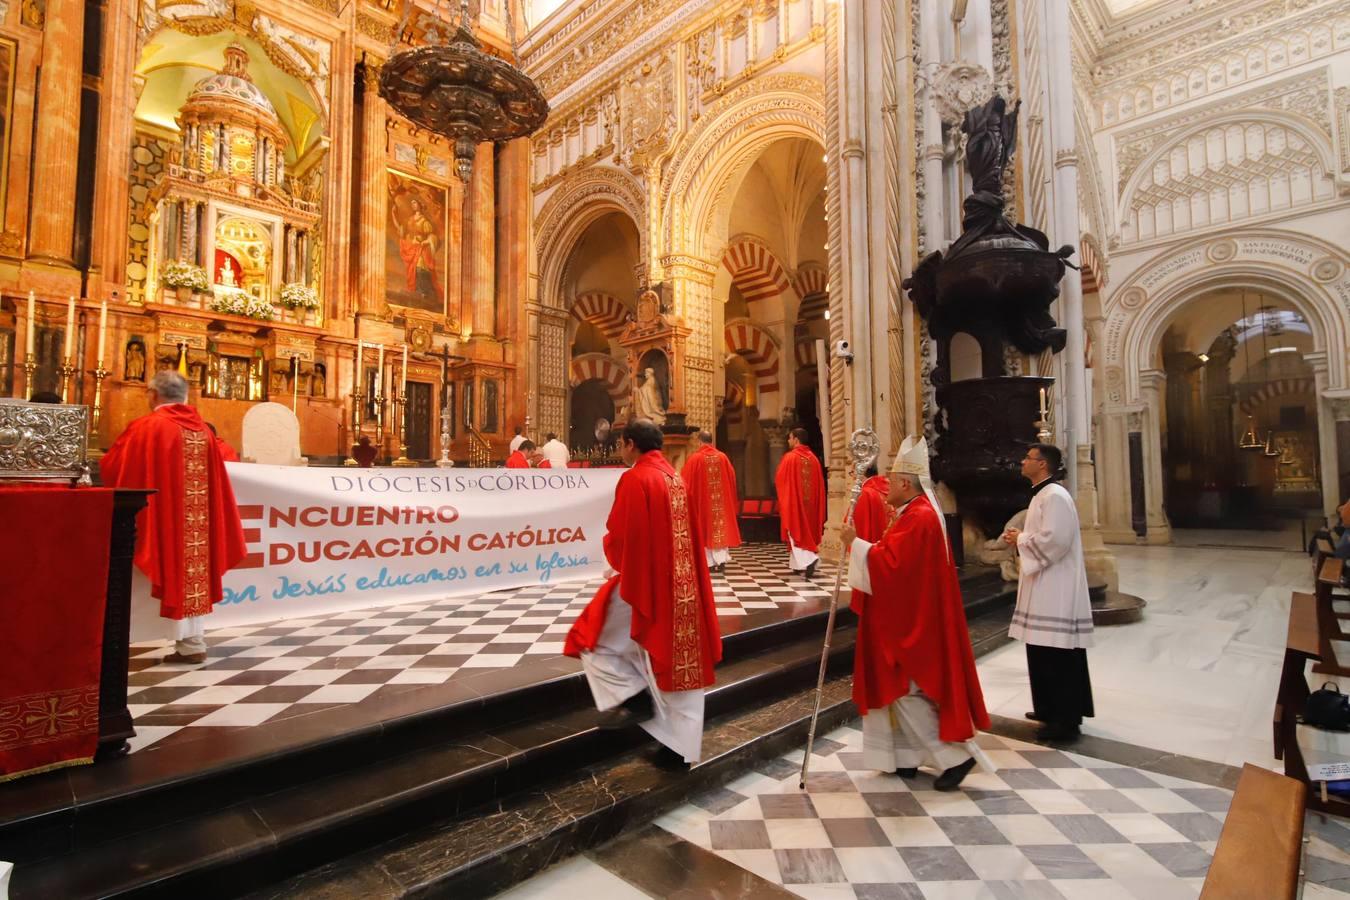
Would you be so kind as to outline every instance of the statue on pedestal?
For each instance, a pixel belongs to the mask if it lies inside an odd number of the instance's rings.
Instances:
[[[647,419],[658,425],[664,424],[666,417],[666,408],[663,404],[661,387],[656,377],[655,370],[649,367],[644,370],[643,378],[637,389],[634,400],[634,410],[637,417]]]

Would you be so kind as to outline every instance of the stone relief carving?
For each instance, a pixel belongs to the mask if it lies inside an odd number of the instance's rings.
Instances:
[[[984,105],[994,94],[993,80],[989,72],[978,64],[965,62],[950,62],[937,66],[930,83],[930,89],[942,122],[949,126],[959,125],[970,108]]]
[[[1336,115],[1340,140],[1339,149],[1339,166],[1341,172],[1350,172],[1350,87],[1340,87],[1335,90]]]
[[[660,52],[640,65],[634,73],[623,81],[621,90],[620,139],[620,156],[622,164],[634,171],[639,171],[655,160],[669,147],[675,128],[675,111],[674,82],[669,52]]]

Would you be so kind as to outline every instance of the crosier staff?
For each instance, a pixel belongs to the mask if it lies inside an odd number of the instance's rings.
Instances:
[[[817,724],[832,637],[836,616],[842,575],[848,566],[849,547],[845,546],[836,573],[834,588],[830,596],[831,600],[818,675],[814,704],[802,766],[799,788],[805,788]],[[864,428],[853,432],[847,448],[854,465],[855,476],[845,517],[845,522],[851,522],[854,508],[860,496],[867,470],[877,459],[880,449],[879,439],[872,429]]]

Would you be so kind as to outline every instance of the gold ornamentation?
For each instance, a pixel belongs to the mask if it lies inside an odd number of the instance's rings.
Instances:
[[[184,595],[181,612],[184,617],[203,615],[211,611],[209,572],[209,474],[207,468],[207,432],[200,432],[184,428],[182,432],[183,443],[182,447],[184,470]]]
[[[673,535],[673,573],[674,601],[672,670],[673,690],[678,691],[702,687],[703,666],[699,620],[701,613],[696,580],[697,570],[694,558],[686,490],[683,480],[676,475],[665,475],[670,503]]]
[[[96,731],[98,727],[98,684],[55,691],[45,691],[5,699],[0,705],[0,752],[49,743]]]
[[[709,546],[715,549],[725,548],[728,544],[725,526],[722,467],[719,460],[708,454],[701,463],[705,476],[709,493],[712,520]]]

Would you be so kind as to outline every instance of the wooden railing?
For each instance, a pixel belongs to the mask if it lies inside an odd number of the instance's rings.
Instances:
[[[478,468],[485,468],[492,465],[492,451],[490,442],[477,430],[470,427],[468,431],[469,445],[469,462],[471,467]]]

